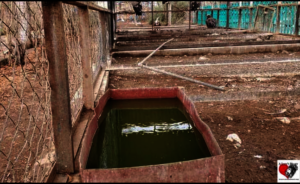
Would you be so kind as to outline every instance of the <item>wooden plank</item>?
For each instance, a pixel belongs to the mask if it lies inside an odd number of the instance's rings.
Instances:
[[[217,43],[199,44],[192,44],[180,45],[182,44],[167,46],[163,46],[160,50],[171,49],[192,48],[209,47],[219,47],[236,46],[240,46],[259,45],[266,45],[275,44],[273,45],[282,44],[293,44],[300,43],[300,40],[281,40],[279,41],[264,41],[256,42],[258,41],[250,42],[245,42],[237,43],[239,42],[233,43]],[[123,51],[127,51],[146,50],[154,50],[155,48],[155,46],[144,46],[134,47],[124,46],[122,47],[118,47],[115,49],[113,49],[113,52]]]
[[[103,12],[110,13],[112,12],[108,9],[103,8],[90,2],[80,1],[63,1],[63,3],[64,3],[77,6],[78,7],[87,7],[92,10],[100,11]]]
[[[230,5],[230,1],[227,1],[227,9],[228,7],[227,12],[227,16],[226,19],[227,17],[226,24],[226,28],[229,28],[229,11]]]
[[[73,135],[73,148],[74,156],[75,158],[79,149],[79,147],[83,138],[85,130],[86,130],[87,124],[93,116],[94,115],[94,111],[90,111],[92,110],[88,111],[87,111],[82,114],[77,127],[76,128]]]
[[[66,49],[64,28],[63,21],[64,20],[63,16],[62,1],[42,1],[43,19],[44,23],[46,50],[49,63],[49,78],[51,90],[51,104],[54,140],[56,153],[57,165],[57,171],[60,173],[72,173],[74,172],[72,136],[72,125],[70,101],[69,86],[68,69]]]
[[[249,9],[249,25],[248,30],[252,30],[252,21],[253,13],[253,9],[251,9],[253,8]]]
[[[83,78],[83,97],[84,107],[87,109],[94,109],[93,87],[93,74],[90,57],[90,46],[89,29],[90,25],[89,24],[89,11],[87,7],[78,7],[79,18],[80,40],[80,45],[82,50],[81,55],[82,64]]]
[[[54,183],[67,183],[68,181],[68,176],[65,174],[57,174],[53,182]]]
[[[280,33],[280,12],[281,8],[279,5],[277,8],[277,12],[276,25],[276,33]]]

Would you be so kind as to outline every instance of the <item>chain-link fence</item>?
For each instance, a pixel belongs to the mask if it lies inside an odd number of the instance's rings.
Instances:
[[[53,141],[51,118],[50,93],[50,87],[48,77],[48,69],[49,63],[46,56],[43,24],[41,2],[11,1],[0,1],[1,13],[1,20],[0,25],[1,35],[0,58],[0,174],[0,182],[39,182],[48,174],[49,170],[55,161],[55,155]]]
[[[65,36],[68,67],[69,83],[69,87],[71,103],[71,110],[72,120],[73,124],[76,118],[79,111],[82,107],[83,103],[82,90],[82,68],[81,53],[80,40],[79,19],[78,10],[76,6],[71,5],[67,4],[63,4],[64,28]]]
[[[43,7],[41,1],[0,1],[0,117],[0,182],[43,182],[45,178],[49,175],[56,161],[56,153],[54,143],[54,130],[52,126],[51,89],[49,75],[49,67],[52,63],[47,60],[45,33],[44,32]],[[80,43],[80,36],[79,15],[77,7],[69,4],[63,4],[63,19],[68,69],[69,87],[72,122],[73,126],[78,116],[80,111],[83,107],[83,87],[82,50]],[[101,17],[99,11],[88,10],[89,14],[90,57],[89,61],[92,67],[94,81],[107,61],[110,47],[109,20],[107,17]]]

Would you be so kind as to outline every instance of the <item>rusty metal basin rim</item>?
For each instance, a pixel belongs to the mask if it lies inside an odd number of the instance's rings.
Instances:
[[[192,101],[186,95],[183,88],[179,87],[173,87],[169,88],[145,88],[123,89],[110,89],[99,99],[99,103],[95,109],[94,116],[89,122],[82,141],[82,145],[79,154],[79,164],[80,174],[83,182],[225,182],[225,157],[222,152],[210,129],[200,118]],[[136,99],[171,98],[178,98],[182,103],[193,122],[195,126],[202,135],[211,154],[211,157],[203,158],[194,160],[164,164],[146,166],[122,168],[110,169],[86,169],[86,165],[94,136],[98,128],[98,120],[107,102],[110,98],[115,99]]]

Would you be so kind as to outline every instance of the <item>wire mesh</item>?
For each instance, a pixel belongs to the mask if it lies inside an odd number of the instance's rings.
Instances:
[[[79,24],[79,19],[78,10],[76,6],[71,5],[67,4],[63,4],[64,27],[66,47],[68,67],[69,83],[69,88],[71,103],[72,126],[74,124],[77,116],[79,112],[83,106],[82,85],[83,79],[82,63],[81,58],[80,35]]]
[[[295,30],[296,12],[296,6],[282,6],[280,12],[280,33],[289,34],[294,34]]]
[[[103,55],[103,47],[102,30],[102,26],[100,20],[99,12],[93,10],[89,10],[89,20],[90,28],[89,26],[90,44],[90,58],[93,74],[93,79],[95,82],[96,77],[99,72],[101,68],[101,64],[102,60],[101,56]]]
[[[55,161],[55,151],[53,142],[52,121],[50,101],[51,92],[48,77],[48,68],[49,64],[45,50],[44,32],[42,16],[41,2],[21,1],[0,1],[1,14],[0,27],[1,32],[0,49],[0,182],[41,182],[47,176]]]
[[[232,28],[238,28],[239,12],[239,10],[237,9],[230,9],[229,12],[229,27]],[[236,3],[232,3],[231,6],[232,7],[239,7],[239,3],[237,1]]]

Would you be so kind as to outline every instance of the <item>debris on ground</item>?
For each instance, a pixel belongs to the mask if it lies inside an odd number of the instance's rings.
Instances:
[[[288,86],[287,90],[291,91],[292,89],[293,91],[293,86],[291,85],[289,86]]]
[[[262,78],[258,77],[260,78],[256,78],[256,80],[261,82],[264,81],[268,81],[272,79],[270,78]]]
[[[227,140],[231,141],[232,142],[236,142],[234,145],[234,146],[237,150],[238,147],[241,147],[241,140],[237,134],[233,133],[234,134],[229,134],[226,139]]]
[[[284,51],[283,49],[282,54],[289,54],[289,52],[285,50]]]
[[[286,117],[278,117],[274,118],[276,119],[282,122],[282,123],[289,124],[290,124],[290,119]]]
[[[297,104],[293,107],[298,110],[300,109],[300,104]]]
[[[233,118],[229,116],[227,116],[227,118],[229,121],[233,121]]]
[[[198,58],[200,59],[198,60],[207,60],[210,59],[204,56],[202,56]]]
[[[245,149],[241,151],[240,150],[239,154],[243,153],[245,150]]]
[[[265,114],[275,115],[276,114],[282,114],[286,112],[288,110],[286,109],[281,109],[276,113],[269,113],[265,112]]]
[[[262,156],[260,155],[255,155],[254,158],[262,158]]]
[[[260,169],[265,169],[267,167],[265,166],[260,166]]]

